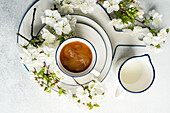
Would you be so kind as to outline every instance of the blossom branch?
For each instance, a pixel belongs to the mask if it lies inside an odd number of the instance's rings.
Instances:
[[[46,62],[42,62],[44,63],[44,67],[46,67],[47,71],[47,73],[53,74],[51,73],[50,73],[49,69],[46,64]]]
[[[16,33],[16,34],[24,39],[29,42],[31,41],[29,40],[25,37],[19,33]]]
[[[142,24],[143,25],[150,30],[152,29],[146,25],[141,21],[135,18],[135,20]]]
[[[77,83],[76,84],[80,85],[85,91],[85,87],[81,84],[73,77],[72,76],[73,80]]]
[[[135,18],[134,18],[136,21],[140,23],[144,26],[150,30],[152,29],[146,25],[141,21]],[[120,11],[124,14],[127,15],[130,19],[134,19],[130,17],[127,12],[120,7]]]
[[[44,63],[44,67],[46,67],[47,71],[47,75],[52,75],[52,74],[49,70],[49,66],[48,68],[45,62]],[[53,80],[54,82],[55,80],[55,84],[58,83],[58,80],[53,78],[53,76],[51,76]],[[58,85],[57,86],[58,88]],[[59,87],[59,89],[60,89],[60,88]]]
[[[33,37],[33,30],[35,29],[33,29],[35,18],[36,8],[34,8],[33,15],[33,17],[31,25],[31,36],[33,40],[35,37],[34,35]]]

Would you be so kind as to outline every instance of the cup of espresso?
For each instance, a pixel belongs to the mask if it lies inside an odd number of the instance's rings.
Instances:
[[[93,45],[87,40],[83,38],[77,37],[73,37],[66,40],[62,43],[59,46],[56,51],[56,53],[55,60],[56,58],[56,63],[60,70],[65,74],[71,77],[81,77],[86,75],[90,73],[92,73],[96,76],[98,76],[100,73],[95,70],[94,68],[96,64],[97,60],[97,54],[95,49]]]

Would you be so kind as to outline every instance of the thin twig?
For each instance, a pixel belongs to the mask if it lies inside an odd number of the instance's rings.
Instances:
[[[16,34],[24,39],[29,42],[31,41],[29,40],[25,37],[19,33],[16,33]]]
[[[73,80],[77,83],[76,84],[80,85],[85,91],[85,87],[81,84],[73,77],[72,76]]]
[[[31,36],[33,40],[35,36],[33,36],[33,30],[34,22],[35,18],[36,8],[34,8],[33,15],[33,17],[31,25]]]
[[[45,66],[47,70],[47,74],[50,75],[52,74],[49,70],[49,69],[44,61],[44,66]],[[55,81],[54,85],[55,84],[59,82],[59,81],[54,79],[53,76],[51,76],[54,82]],[[56,86],[59,87],[58,85]],[[48,74],[48,73],[49,73],[50,74]],[[61,88],[59,88],[59,89],[60,89]]]
[[[54,10],[58,10],[58,7],[57,9],[56,4],[54,4]]]
[[[44,66],[46,67],[48,72],[51,74],[53,73],[50,73],[49,69],[44,61]]]
[[[135,20],[142,24],[147,28],[150,30],[152,29],[146,25],[141,21],[135,18]]]

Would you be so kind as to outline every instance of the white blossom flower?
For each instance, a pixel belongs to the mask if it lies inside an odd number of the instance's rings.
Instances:
[[[46,64],[49,65],[55,61],[55,54],[56,50],[52,48],[50,48],[46,46],[43,48],[43,50],[45,55],[47,56],[45,60]]]
[[[149,32],[145,38],[144,36],[144,41],[146,45],[155,46],[156,46],[160,43],[162,42],[162,38],[158,36],[154,36],[150,33]]]
[[[41,45],[42,47],[47,46],[47,47],[57,49],[58,45],[59,45],[59,41],[55,41],[52,43],[44,43]],[[58,37],[57,36],[57,38],[58,38]]]
[[[63,4],[65,5],[61,6],[61,11],[65,13],[73,13],[74,12],[73,8],[75,7],[71,4]]]
[[[57,21],[61,19],[61,17],[60,13],[56,10],[50,10],[48,9],[44,11],[46,17],[47,16],[53,18]]]
[[[41,18],[42,24],[46,24],[52,27],[56,22],[55,19],[48,17],[41,16]]]
[[[20,54],[21,60],[20,62],[26,64],[30,64],[28,63],[32,62],[32,57],[28,50],[24,48],[19,44],[17,44],[17,48],[18,48]]]
[[[137,9],[138,11],[136,14],[137,17],[142,19],[144,14],[143,8],[141,7],[140,2],[135,0],[136,1],[132,1],[134,2],[130,4],[129,8],[132,8],[133,7]]]
[[[53,0],[56,4],[60,4],[63,0]]]
[[[146,37],[145,36],[143,40],[148,48],[152,50],[150,51],[156,52],[156,53],[160,52],[161,48],[162,48],[164,43],[165,43],[165,37],[163,36],[162,38],[161,35],[162,34],[161,32],[159,36],[154,36],[150,33],[148,33]]]
[[[76,17],[72,17],[71,15],[67,15],[66,17],[69,21],[69,23],[71,27],[72,31],[76,30],[75,29],[75,26],[77,22],[77,21]]]
[[[45,43],[53,43],[56,37],[52,34],[45,28],[43,28],[41,32],[43,40],[44,39],[45,39]]]
[[[61,72],[61,70],[59,70],[58,66],[57,66],[54,58],[53,61],[50,63],[49,70],[51,73],[55,73],[57,77],[58,77],[60,82],[63,82],[68,79],[68,76]]]
[[[85,0],[82,4],[80,8],[83,13],[85,14],[89,13],[92,13],[94,9],[94,5],[96,4],[96,0]]]
[[[104,88],[100,82],[96,83],[95,84],[95,85],[92,91],[94,94],[101,95],[104,93]]]
[[[114,11],[118,11],[119,9],[119,4],[121,0],[106,0],[108,1],[104,1],[103,5],[105,9],[106,8],[108,13],[110,13]]]
[[[72,0],[63,0],[63,4],[71,4],[72,2]]]
[[[138,10],[138,13],[137,11],[136,16],[142,19],[144,14],[144,11],[142,10]]]
[[[84,90],[82,87],[78,87],[80,88],[77,88],[76,92],[77,100],[80,100],[80,103],[84,104],[82,103],[86,104],[90,102],[91,100],[89,97],[89,93],[87,89]]]
[[[83,2],[85,1],[83,0],[72,0],[72,5],[73,3],[74,8],[80,8],[81,7]]]
[[[162,51],[162,47],[160,48],[158,48],[154,46],[146,46],[148,50],[149,50],[154,53],[160,53]]]
[[[57,34],[60,35],[62,34],[62,32],[66,34],[69,34],[71,31],[71,27],[67,18],[65,17],[63,17],[61,21],[60,21],[55,24],[54,23],[54,28]]]
[[[57,75],[60,79],[61,82],[65,82],[63,81],[68,80],[68,76],[61,72],[62,71],[58,69],[57,71]]]
[[[154,40],[153,41],[153,37],[152,33],[148,33],[146,37],[143,38],[145,39],[143,39],[146,45],[151,45]]]
[[[129,26],[130,25],[130,21],[129,24],[123,23],[121,19],[112,19],[112,21],[108,23],[113,26],[114,26],[118,29],[121,29]]]
[[[149,32],[150,31],[146,28],[144,28],[137,26],[135,26],[133,30],[133,31],[130,29],[123,29],[123,32],[128,34],[134,37],[136,37],[142,40],[144,36],[145,37]]]
[[[64,21],[60,21],[56,23],[55,22],[54,27],[56,34],[61,35],[62,34],[63,22]]]
[[[57,10],[55,10],[53,11],[48,9],[44,11],[45,16],[41,16],[42,23],[44,24],[44,23],[52,27],[53,27],[53,26],[56,22],[57,21],[61,19],[61,15],[59,14]]]
[[[159,13],[154,10],[150,11],[149,10],[149,15],[154,18],[153,19],[151,22],[153,26],[157,28],[159,25],[161,21],[162,23],[162,19],[163,15],[159,15]]]
[[[137,10],[142,10],[142,8],[140,2],[141,1],[138,1],[134,0],[133,3],[130,4],[129,8],[135,7]]]
[[[92,98],[92,104],[91,102],[92,105],[96,104],[100,105],[103,99],[103,95],[94,95]]]
[[[31,65],[36,68],[38,66],[43,66],[45,61],[47,65],[48,65],[55,61],[55,57],[54,59],[55,53],[55,49],[47,47],[48,46],[43,46],[45,47],[34,48],[36,49],[31,49],[30,52],[31,53],[33,58],[32,59]]]
[[[82,95],[89,96],[89,93],[86,89],[85,91],[82,87],[78,87],[80,88],[77,88],[76,92],[76,96],[79,97],[84,96]]]
[[[163,15],[158,15],[158,13],[157,13],[153,16],[153,20],[152,25],[157,28],[160,22],[162,22],[162,19]]]
[[[163,37],[163,38],[167,37],[168,33],[167,33],[166,29],[161,29],[159,33],[158,34],[159,37]]]
[[[66,96],[69,101],[75,103],[77,103],[77,99],[75,99],[73,98],[73,94],[71,90],[66,90]]]
[[[153,16],[156,12],[154,9],[148,12],[149,16]]]
[[[29,70],[30,71],[34,71],[34,68],[38,68],[36,67],[41,66],[43,65],[43,62],[39,60],[36,59],[39,58],[39,52],[38,48],[32,47],[34,46],[29,45],[27,49],[17,46],[20,48],[19,50],[21,58],[21,63],[25,64]]]
[[[94,88],[95,84],[94,82],[90,82],[89,85],[88,85],[90,90],[92,90]]]

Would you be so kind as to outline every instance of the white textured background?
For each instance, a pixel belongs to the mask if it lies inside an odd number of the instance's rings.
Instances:
[[[27,72],[23,65],[19,61],[19,57],[18,52],[16,46],[16,37],[15,32],[16,34],[21,19],[23,15],[27,9],[35,0],[0,0],[0,113],[71,113],[69,112],[79,113],[83,111],[71,103],[69,103],[63,99],[58,97],[56,93],[49,94],[45,92],[36,85],[34,83],[27,75]],[[122,100],[116,100],[113,95],[111,87],[109,88],[110,92],[107,96],[107,100],[103,103],[104,105],[99,109],[93,112],[104,113],[170,113],[170,35],[166,42],[166,44],[163,52],[159,54],[155,54],[152,59],[154,63],[156,70],[156,78],[151,88],[146,92],[139,94],[128,95]],[[166,26],[170,26],[170,0],[144,0],[145,4],[147,8],[154,6],[159,12],[164,14],[164,20]]]

